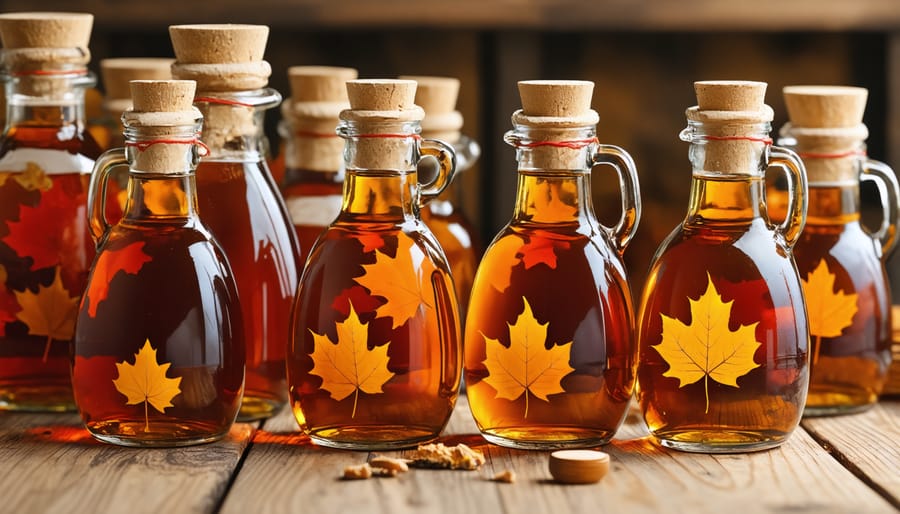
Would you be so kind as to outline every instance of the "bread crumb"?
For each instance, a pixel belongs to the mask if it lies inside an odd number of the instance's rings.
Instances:
[[[409,468],[405,460],[381,456],[376,456],[369,460],[368,464],[373,468],[379,469],[386,473],[393,473],[389,476],[394,476],[401,472],[407,472]]]
[[[516,480],[516,476],[514,471],[510,470],[505,470],[501,472],[494,475],[492,479],[493,481],[505,483],[514,483]]]
[[[442,443],[422,445],[412,453],[410,464],[414,467],[472,470],[477,470],[485,463],[486,459],[480,451],[474,450],[462,443],[455,446],[446,446]]]
[[[363,463],[362,465],[351,465],[344,468],[343,475],[343,479],[350,480],[367,479],[372,477],[373,473],[371,466],[367,463]]]

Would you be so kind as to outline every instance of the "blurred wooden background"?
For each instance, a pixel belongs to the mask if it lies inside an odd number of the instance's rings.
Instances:
[[[266,58],[275,70],[270,84],[287,95],[286,67],[301,64],[343,65],[359,68],[361,77],[393,77],[401,74],[457,76],[462,80],[459,107],[466,119],[465,132],[479,140],[484,150],[481,162],[462,177],[466,193],[464,207],[487,242],[511,215],[516,179],[514,151],[502,143],[502,134],[510,128],[510,115],[518,106],[517,79],[584,79],[596,82],[593,106],[601,117],[598,133],[601,142],[622,146],[635,157],[641,181],[644,211],[637,237],[625,255],[637,295],[654,249],[686,212],[690,175],[686,145],[676,137],[685,124],[684,109],[695,103],[691,82],[702,79],[749,79],[769,82],[768,102],[776,111],[773,133],[787,120],[780,91],[784,85],[805,83],[858,85],[870,89],[866,121],[870,129],[869,155],[900,167],[900,3],[896,0],[757,0],[749,3],[712,0],[254,0],[220,0],[213,2],[82,0],[4,0],[1,10],[59,10],[93,12],[97,18],[91,44],[95,72],[100,58],[173,55],[165,27],[179,23],[262,23],[272,27]],[[595,174],[595,204],[602,219],[611,224],[618,216],[618,195],[613,173],[600,167]],[[863,190],[866,211],[880,212],[873,191]],[[273,110],[266,123],[274,140],[278,112]],[[895,288],[900,284],[900,259],[892,260]]]

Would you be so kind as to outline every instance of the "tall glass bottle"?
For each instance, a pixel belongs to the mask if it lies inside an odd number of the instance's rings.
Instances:
[[[862,88],[827,86],[791,86],[783,90],[791,122],[782,129],[783,143],[791,145],[805,162],[809,183],[809,207],[806,226],[794,250],[806,297],[812,348],[810,387],[804,415],[837,414],[862,410],[874,404],[884,385],[891,360],[891,295],[884,262],[897,245],[898,184],[893,170],[883,163],[867,158],[864,143],[868,131],[862,121],[868,91]],[[875,182],[883,202],[882,226],[873,234],[866,233],[860,222],[860,180]]]
[[[199,159],[201,115],[192,105],[195,89],[194,81],[132,81],[134,107],[123,115],[127,147],[108,151],[98,161],[91,184],[90,217],[92,233],[99,246],[78,315],[73,347],[72,380],[76,401],[88,431],[98,440],[128,446],[181,446],[212,441],[225,436],[236,417],[241,401],[245,357],[240,309],[235,281],[223,252],[199,218],[194,170]],[[113,168],[124,165],[129,166],[128,197],[123,218],[111,227],[104,216],[105,190]]]
[[[461,210],[462,188],[460,173],[470,168],[480,156],[480,148],[477,142],[460,132],[463,125],[463,116],[455,108],[460,85],[459,80],[454,78],[425,76],[405,76],[401,79],[415,80],[417,84],[416,103],[425,110],[425,118],[422,122],[422,136],[447,142],[453,146],[457,157],[457,172],[452,183],[439,197],[430,202],[421,212],[422,218],[434,234],[444,251],[450,264],[464,322],[473,283],[481,252],[481,248],[474,227]]]
[[[360,80],[346,82],[351,108],[342,112],[338,132],[346,141],[345,160],[346,176],[341,212],[312,249],[296,298],[291,345],[288,354],[288,374],[294,413],[303,431],[320,445],[351,449],[385,449],[411,446],[436,438],[449,419],[457,396],[461,369],[458,307],[448,264],[437,241],[417,214],[425,203],[439,195],[452,178],[454,155],[449,144],[419,138],[423,110],[414,104],[416,82],[400,80]],[[432,183],[419,184],[416,166],[423,154],[437,157],[441,169]]]
[[[69,345],[73,332],[79,299],[83,291],[94,250],[86,219],[87,190],[91,170],[100,150],[85,129],[84,90],[95,82],[86,68],[90,55],[87,46],[94,17],[88,14],[60,13],[13,13],[0,15],[0,33],[7,104],[7,124],[0,142],[0,410],[74,410],[69,371]]]
[[[279,126],[279,133],[282,138],[285,169],[282,192],[299,240],[301,251],[301,262],[305,262],[317,238],[337,216],[341,209],[344,174],[343,154],[344,144],[335,131],[341,111],[349,107],[345,82],[357,78],[357,70],[350,68],[315,66],[293,66],[288,71],[292,93],[292,97],[281,105],[283,118]]]
[[[518,163],[518,193],[512,219],[488,247],[476,274],[465,330],[465,363],[467,392],[472,413],[483,436],[493,443],[516,448],[535,449],[592,446],[608,443],[622,422],[634,387],[635,347],[633,337],[634,311],[622,255],[635,230],[641,213],[636,169],[629,155],[619,147],[598,144],[596,136],[597,113],[590,108],[594,83],[581,81],[525,81],[518,84],[523,107],[513,115],[514,129],[506,134],[505,141],[516,148]],[[614,228],[602,226],[594,215],[590,191],[591,169],[600,164],[608,164],[617,172],[622,189],[622,218]]]
[[[241,302],[247,354],[245,392],[239,420],[259,419],[275,414],[287,401],[284,358],[289,336],[291,304],[300,274],[299,247],[285,207],[266,165],[262,130],[265,110],[277,106],[281,98],[277,92],[265,87],[271,69],[262,59],[269,27],[254,25],[183,25],[169,27],[176,58],[172,71],[175,78],[196,80],[198,93],[195,104],[205,116],[202,140],[210,150],[197,167],[198,202],[201,218],[222,246],[235,275]]]
[[[696,452],[727,452],[761,450],[782,444],[796,428],[802,414],[809,378],[808,355],[809,335],[802,288],[791,251],[805,223],[807,189],[804,167],[793,152],[772,146],[768,135],[773,112],[764,102],[766,83],[734,81],[695,82],[698,105],[687,110],[688,126],[681,134],[681,139],[690,143],[689,155],[693,167],[691,195],[686,217],[661,245],[652,262],[642,298],[639,321],[638,401],[651,434],[667,447]],[[773,226],[767,218],[763,176],[768,166],[782,166],[787,172],[790,195],[786,221]]]

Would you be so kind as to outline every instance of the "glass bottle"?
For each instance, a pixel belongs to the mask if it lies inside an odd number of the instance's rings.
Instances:
[[[214,441],[226,435],[235,419],[241,402],[244,366],[243,331],[235,281],[223,252],[198,216],[195,170],[199,157],[201,116],[192,106],[195,87],[194,81],[133,81],[134,108],[123,115],[127,147],[108,151],[98,160],[91,185],[90,216],[92,234],[99,246],[78,315],[73,350],[72,380],[76,401],[88,431],[98,440],[126,446],[181,446]],[[105,190],[113,167],[129,166],[128,199],[122,219],[111,227],[104,216]]]
[[[293,66],[288,71],[293,96],[282,105],[283,118],[279,126],[279,133],[282,138],[285,168],[282,193],[296,231],[301,249],[301,262],[305,262],[317,238],[337,216],[341,208],[344,176],[343,155],[344,143],[335,132],[340,112],[348,107],[345,81],[357,79],[357,70],[350,68],[315,66]]]
[[[296,297],[291,344],[288,353],[288,372],[293,411],[303,431],[319,444],[336,448],[374,450],[406,447],[433,440],[439,435],[452,413],[459,387],[461,345],[458,308],[448,263],[437,241],[418,215],[420,207],[441,193],[452,178],[454,154],[449,144],[419,138],[422,109],[414,105],[416,82],[401,80],[357,80],[346,82],[351,108],[342,112],[338,133],[346,140],[345,159],[346,177],[341,211],[311,251]],[[433,183],[419,184],[416,165],[424,154],[436,157],[441,168]]]
[[[623,149],[598,143],[596,136],[597,113],[590,108],[594,83],[584,81],[523,81],[518,84],[523,107],[513,115],[513,130],[506,133],[505,141],[516,148],[518,164],[518,194],[512,218],[488,247],[476,273],[465,329],[465,376],[470,408],[480,431],[488,441],[513,448],[538,449],[593,446],[608,443],[622,422],[634,389],[635,351],[633,336],[634,310],[622,255],[636,229],[640,214],[639,188],[634,163]],[[591,169],[600,164],[610,165],[620,177],[623,215],[614,228],[601,226],[593,211],[590,190]]]
[[[463,122],[462,114],[455,109],[460,83],[456,78],[422,76],[403,76],[402,79],[415,80],[417,84],[416,103],[425,110],[425,118],[422,122],[422,137],[445,141],[453,146],[457,157],[457,171],[453,181],[443,193],[421,210],[422,219],[434,234],[444,251],[450,264],[464,322],[476,270],[481,254],[481,249],[474,227],[461,210],[462,189],[460,173],[472,167],[480,155],[480,148],[477,142],[460,132]]]
[[[87,48],[93,17],[88,14],[60,13],[12,13],[0,15],[0,34],[2,38],[7,124],[0,142],[0,319],[0,410],[62,411],[74,409],[69,368],[69,344],[72,337],[79,299],[84,289],[94,250],[86,219],[87,189],[94,160],[101,152],[85,128],[84,91],[96,82],[86,68],[90,54]]]
[[[810,385],[804,415],[838,414],[864,410],[874,404],[884,385],[891,360],[891,295],[884,262],[897,245],[898,184],[893,170],[883,163],[867,158],[864,141],[868,132],[862,121],[867,95],[867,89],[835,86],[791,86],[783,90],[791,122],[783,127],[781,143],[790,145],[802,157],[808,173],[809,189],[809,207],[806,226],[794,249],[794,253],[806,296],[812,348]],[[883,203],[882,225],[877,232],[869,234],[860,223],[860,180],[875,182]]]
[[[263,418],[275,414],[287,401],[284,360],[289,337],[291,307],[302,264],[299,259],[299,247],[284,203],[267,168],[262,130],[265,111],[278,105],[282,97],[275,90],[265,87],[271,68],[262,59],[269,27],[254,25],[183,25],[169,27],[176,56],[172,71],[175,78],[196,79],[198,94],[195,103],[205,117],[202,140],[210,150],[197,167],[198,203],[202,219],[222,246],[234,273],[241,301],[247,354],[244,399],[238,419],[242,421]]]
[[[802,230],[806,213],[807,186],[803,165],[793,152],[772,146],[768,135],[773,112],[764,102],[766,83],[735,81],[695,82],[699,105],[687,110],[688,124],[680,138],[690,143],[689,155],[693,167],[691,193],[687,216],[660,246],[652,262],[642,298],[638,328],[639,356],[637,397],[650,432],[665,446],[681,450],[712,453],[761,450],[782,444],[795,429],[801,417],[809,379],[808,354],[809,334],[801,284],[791,252]],[[786,221],[776,226],[767,220],[764,177],[768,166],[785,168],[790,192]]]

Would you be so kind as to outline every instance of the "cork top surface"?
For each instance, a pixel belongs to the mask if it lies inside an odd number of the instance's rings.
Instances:
[[[694,83],[699,110],[722,111],[760,111],[765,104],[765,94],[768,83],[749,81],[699,81]]]
[[[363,80],[351,80],[346,82],[346,86],[351,109],[363,111],[401,111],[416,108],[415,99],[417,84],[414,80],[384,79],[365,79]]]
[[[93,21],[93,15],[85,13],[53,12],[17,12],[13,13],[0,14],[0,41],[5,49],[30,48],[87,48],[89,42]]]
[[[318,102],[341,102],[346,103],[348,100],[346,82],[357,78],[358,74],[357,69],[344,67],[316,66],[294,66],[287,69],[291,90],[291,102],[295,103]]]
[[[868,94],[868,90],[864,88],[845,86],[787,86],[783,90],[787,110],[792,125],[805,128],[842,128],[855,127],[862,123]]]
[[[131,93],[129,82],[133,80],[162,80],[171,79],[171,65],[175,59],[167,58],[111,58],[100,60],[101,75],[106,94],[106,99],[130,99]]]
[[[531,80],[517,82],[522,105],[522,113],[527,116],[548,117],[576,117],[591,111],[591,103],[594,83],[589,81],[547,80]]]
[[[430,76],[401,76],[400,79],[417,81],[417,88],[415,98],[415,103],[424,109],[427,116],[452,112],[456,109],[456,105],[460,86],[460,82],[457,78]]]
[[[255,62],[263,59],[269,31],[269,27],[262,25],[221,24],[201,24],[197,25],[175,25],[168,28],[178,64],[218,64]]]
[[[193,112],[193,103],[196,87],[196,82],[188,80],[136,80],[130,82],[130,86],[133,103],[132,112],[137,113],[164,112]]]

